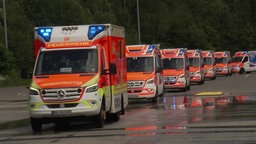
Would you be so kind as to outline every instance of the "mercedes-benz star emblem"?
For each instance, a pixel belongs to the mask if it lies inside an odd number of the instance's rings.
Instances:
[[[57,96],[59,99],[63,99],[64,98],[66,94],[65,90],[58,90],[57,92]]]

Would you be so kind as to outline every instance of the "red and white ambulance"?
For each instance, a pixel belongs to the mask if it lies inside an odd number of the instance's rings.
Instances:
[[[190,81],[194,83],[204,84],[205,79],[204,72],[205,74],[204,68],[204,64],[202,55],[202,51],[198,49],[194,49],[196,50],[187,50],[187,55],[189,60],[190,70]]]
[[[205,78],[209,78],[213,80],[216,79],[216,66],[215,62],[214,53],[212,50],[205,50],[201,52],[203,53],[202,54],[204,62],[205,76]]]
[[[229,51],[217,51],[219,52],[214,52],[214,54],[216,65],[216,74],[219,75],[224,75],[228,76],[230,75],[231,77],[232,73],[231,57],[231,55]]]
[[[256,71],[256,51],[239,51],[237,52],[236,52],[234,56],[233,56],[231,61],[232,67],[232,72],[235,73],[239,73],[241,74],[245,72],[248,73],[254,71]]]
[[[190,74],[188,58],[186,53],[187,49],[185,48],[174,48],[170,49],[161,49],[161,57],[163,64],[163,68],[164,68],[163,72],[164,76],[164,85],[165,89],[181,89],[184,91],[190,90]]]
[[[103,127],[106,118],[110,118],[115,121],[119,121],[120,114],[124,114],[128,102],[127,89],[125,42],[125,29],[119,26],[108,24],[96,24],[94,25],[55,26],[51,27],[37,27],[34,29],[35,39],[35,48],[36,60],[33,75],[32,82],[30,86],[29,105],[29,112],[33,131],[37,132],[41,131],[43,123],[60,123],[64,121],[85,120],[84,117],[93,119],[96,123],[96,127]]]
[[[126,46],[127,68],[127,78],[128,98],[131,98],[130,99],[134,98],[138,99],[139,98],[143,98],[152,99],[152,102],[157,102],[159,96],[163,95],[164,91],[163,70],[162,64],[161,60],[160,45],[156,44],[142,44],[140,45],[128,45]]]

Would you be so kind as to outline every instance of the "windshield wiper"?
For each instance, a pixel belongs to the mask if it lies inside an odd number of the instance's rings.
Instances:
[[[95,75],[95,73],[82,73],[78,76],[91,76]]]
[[[47,75],[43,75],[41,76],[37,76],[34,78],[49,78],[49,76]]]

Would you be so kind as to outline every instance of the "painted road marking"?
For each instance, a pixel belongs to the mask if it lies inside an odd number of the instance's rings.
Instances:
[[[212,92],[200,92],[195,95],[198,96],[216,96],[221,95],[224,93],[220,91],[214,91]]]
[[[246,78],[251,74],[248,74],[244,77]]]

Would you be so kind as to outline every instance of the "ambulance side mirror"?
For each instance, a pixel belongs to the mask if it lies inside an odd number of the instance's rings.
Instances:
[[[21,78],[24,79],[28,79],[32,78],[32,73],[29,73],[27,69],[25,68],[21,68]]]
[[[102,70],[102,75],[111,74],[116,74],[117,72],[117,68],[115,63],[110,63],[110,69],[106,69]]]
[[[161,67],[157,67],[156,72],[159,73],[163,71],[163,68]]]
[[[117,68],[115,63],[110,63],[110,74],[116,74],[117,72]]]

